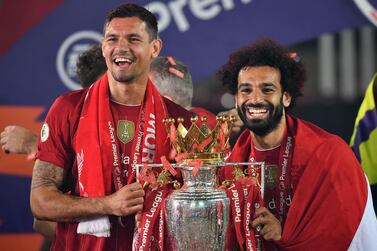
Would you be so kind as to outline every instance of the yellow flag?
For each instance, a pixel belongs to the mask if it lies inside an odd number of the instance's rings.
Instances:
[[[374,94],[377,90],[377,74],[375,74],[372,79],[366,91],[364,99],[359,109],[350,143],[352,148],[360,162],[368,178],[370,184],[377,184],[377,112],[375,102],[376,98]]]

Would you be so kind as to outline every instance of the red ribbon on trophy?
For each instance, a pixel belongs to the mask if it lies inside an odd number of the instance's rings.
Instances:
[[[161,221],[163,223],[163,219],[160,218],[163,217],[163,209],[162,211],[164,199],[165,199],[168,192],[167,186],[163,186],[151,189],[148,189],[146,193],[144,207],[142,214],[139,235],[138,240],[136,246],[136,250],[143,251],[151,250],[155,250],[157,245],[161,248],[163,245],[163,240],[160,238],[163,237],[163,233],[156,233],[156,226],[158,226],[158,231],[163,230],[163,225],[161,227]],[[151,236],[154,236],[153,241],[151,241]]]
[[[228,240],[232,240],[232,233],[231,224],[233,224],[235,229],[238,244],[241,251],[248,251],[257,250],[257,247],[260,248],[262,242],[256,238],[255,232],[251,225],[256,208],[263,206],[263,201],[260,189],[257,184],[255,178],[246,177],[242,177],[237,180],[228,188],[225,190],[230,201],[231,211],[231,221],[227,230]],[[226,250],[232,250],[233,245],[232,241],[227,241],[226,245]]]

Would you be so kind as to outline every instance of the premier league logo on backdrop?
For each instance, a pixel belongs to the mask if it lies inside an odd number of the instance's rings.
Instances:
[[[87,50],[93,46],[101,42],[102,34],[95,31],[85,30],[87,31],[82,31],[76,32],[71,35],[64,40],[60,47],[58,51],[56,62],[57,71],[60,78],[62,82],[68,89],[72,90],[76,90],[81,88],[81,86],[76,75],[76,64],[78,56],[83,52]]]

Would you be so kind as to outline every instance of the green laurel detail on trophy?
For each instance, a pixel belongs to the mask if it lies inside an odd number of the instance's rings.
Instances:
[[[117,136],[120,141],[125,144],[133,140],[135,133],[135,127],[134,122],[126,120],[119,120],[117,126]]]
[[[275,188],[276,187],[277,169],[277,165],[266,165],[265,168],[265,176],[264,181],[265,179],[266,188],[271,189]]]

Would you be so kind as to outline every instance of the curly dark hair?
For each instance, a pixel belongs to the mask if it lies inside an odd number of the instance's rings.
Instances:
[[[104,58],[102,54],[101,44],[94,46],[80,54],[77,60],[76,67],[76,73],[80,83],[83,88],[87,88],[88,87],[107,71],[107,66]]]
[[[298,60],[298,57],[292,58],[292,57],[288,50],[270,39],[264,39],[258,41],[250,46],[244,47],[236,51],[231,54],[228,61],[218,73],[218,75],[223,85],[227,87],[231,94],[235,95],[237,93],[238,75],[241,70],[246,67],[269,66],[279,70],[281,75],[281,81],[282,89],[290,94],[292,99],[290,106],[286,109],[289,110],[295,106],[297,97],[302,96],[302,90],[304,83],[306,80],[306,74],[304,66],[302,62]]]

